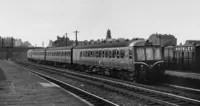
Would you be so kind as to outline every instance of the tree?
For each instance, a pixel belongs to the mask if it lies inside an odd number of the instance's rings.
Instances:
[[[111,39],[111,32],[109,28],[107,31],[106,40]]]
[[[30,42],[28,41],[26,41],[22,43],[22,46],[25,47],[31,47],[32,46]]]

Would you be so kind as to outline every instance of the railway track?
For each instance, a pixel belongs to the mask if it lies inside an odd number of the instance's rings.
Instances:
[[[42,77],[42,78],[47,80],[57,85],[63,89],[70,92],[83,99],[87,102],[89,102],[90,106],[120,106],[117,104],[112,102],[98,96],[83,90],[79,88],[72,85],[66,83],[62,81],[58,80],[54,78],[43,74],[32,70],[31,69],[23,68],[26,70],[40,77]]]
[[[184,105],[189,106],[187,105],[193,106],[191,105],[197,106],[195,105],[200,105],[200,101],[198,100],[182,96],[164,92],[158,91],[151,89],[143,87],[137,86],[109,79],[105,79],[93,76],[90,76],[86,74],[82,74],[64,70],[45,66],[38,65],[34,65],[34,67],[43,70],[47,70],[55,73],[59,73],[61,75],[65,75],[66,77],[70,77],[74,79],[97,85],[109,90],[120,93],[121,94],[126,95],[140,99],[145,100],[145,103],[148,105],[170,105],[175,106]],[[17,63],[24,64],[22,65],[27,65],[27,63],[23,63],[18,61]],[[29,65],[31,65],[30,63]],[[63,74],[64,73],[66,74]]]

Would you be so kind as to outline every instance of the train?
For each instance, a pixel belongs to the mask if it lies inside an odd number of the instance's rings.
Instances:
[[[63,67],[74,67],[79,69],[77,70],[84,71],[89,73],[93,73],[102,74],[108,76],[116,77],[122,79],[127,79],[133,81],[146,83],[158,81],[163,76],[165,71],[164,68],[164,60],[162,52],[162,47],[159,45],[150,43],[146,40],[140,39],[134,40],[128,40],[111,42],[107,42],[92,44],[80,45],[76,46],[60,47],[51,48],[37,49],[32,49],[27,51],[27,57],[28,61],[44,64],[46,64],[58,67],[62,66]]]

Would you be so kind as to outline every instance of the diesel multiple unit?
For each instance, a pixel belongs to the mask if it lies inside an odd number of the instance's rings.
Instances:
[[[111,76],[122,78],[138,81],[147,82],[154,81],[163,75],[164,71],[164,63],[160,45],[152,44],[144,40],[136,40],[128,41],[119,41],[95,44],[91,44],[75,46],[65,47],[61,47],[41,49],[35,49],[27,51],[27,57],[29,61],[40,63],[48,64],[56,66],[60,66],[71,67],[71,66],[80,68],[79,70],[93,73],[97,73],[106,75]]]

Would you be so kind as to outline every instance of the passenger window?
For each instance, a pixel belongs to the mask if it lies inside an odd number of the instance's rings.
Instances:
[[[90,57],[90,51],[88,51],[88,55],[86,56]]]
[[[85,51],[82,51],[82,57],[85,57]]]
[[[125,54],[125,51],[124,50],[120,50],[120,57],[123,58],[124,58]]]
[[[109,58],[113,57],[112,56],[112,51],[110,49],[109,54]]]
[[[93,55],[91,50],[90,53],[90,57],[94,56]]]
[[[108,55],[108,50],[106,50],[105,52],[105,56],[107,59]]]
[[[101,57],[101,51],[99,51],[99,57]]]
[[[85,57],[87,57],[87,51],[85,51]]]
[[[104,49],[102,52],[102,56],[104,59]]]
[[[80,57],[82,57],[82,50],[80,53]]]
[[[92,51],[93,54],[92,57],[95,57],[95,51]]]
[[[116,50],[113,50],[113,54],[112,58],[115,58],[116,56]]]
[[[98,59],[98,51],[96,51],[96,56]]]
[[[117,58],[119,58],[119,50],[117,50]]]

